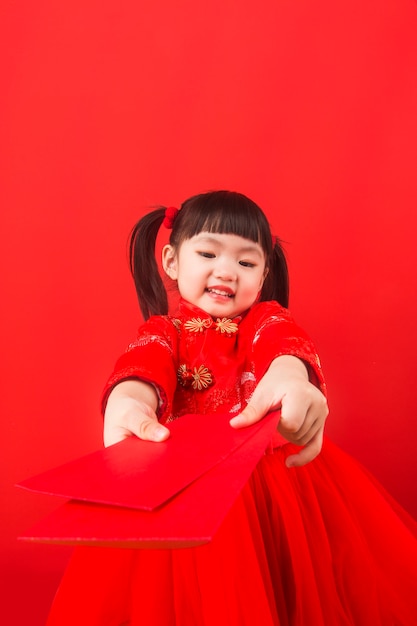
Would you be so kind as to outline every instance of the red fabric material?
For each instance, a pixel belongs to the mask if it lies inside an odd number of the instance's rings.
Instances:
[[[125,623],[134,626],[252,626],[256,624],[267,626],[412,626],[417,612],[415,565],[417,561],[416,523],[398,508],[361,466],[327,440],[322,453],[313,463],[301,468],[287,470],[283,460],[293,446],[279,448],[273,455],[265,455],[243,490],[211,543],[195,548],[175,550],[138,550],[102,548],[77,548],[66,572],[50,615],[48,626],[120,626]]]
[[[229,333],[220,331],[215,323],[205,326],[213,321],[208,314],[182,300],[175,315],[152,317],[139,328],[137,338],[117,361],[114,370],[105,387],[103,406],[113,386],[124,379],[135,378],[152,382],[157,387],[161,400],[159,415],[161,421],[166,422],[188,413],[204,414],[215,411],[238,413],[246,404],[259,380],[264,374],[274,358],[284,354],[291,354],[303,360],[310,370],[312,381],[325,390],[325,384],[320,364],[311,339],[296,324],[288,311],[275,302],[257,303],[245,316],[233,319],[239,331]],[[214,384],[198,391],[177,384],[177,370],[182,363],[190,369],[206,366],[213,376]],[[201,320],[201,330],[187,329],[186,324],[195,320]]]
[[[234,430],[220,413],[206,416],[213,430],[208,430],[203,416],[185,416],[173,423],[171,438],[163,445],[130,438],[121,444],[107,449],[104,456],[96,453],[35,478],[31,483],[32,487],[48,488],[48,492],[78,498],[67,503],[39,522],[22,537],[28,540],[81,545],[107,545],[120,547],[173,548],[196,546],[211,540],[268,446],[280,415],[275,411],[249,428]],[[104,501],[112,506],[96,506]],[[127,458],[120,458],[125,449]]]
[[[273,454],[264,455],[233,505],[212,541],[206,545],[178,550],[135,550],[111,548],[77,548],[58,592],[47,626],[220,626],[255,626],[410,626],[417,621],[416,575],[417,549],[417,525],[392,500],[363,467],[326,440],[321,455],[305,467],[289,469],[285,466],[285,457],[296,449],[290,443],[277,448]],[[320,365],[310,340],[294,323],[287,311],[272,303],[257,304],[238,324],[238,332],[223,336],[211,325],[198,332],[185,330],[185,321],[205,315],[183,304],[177,318],[164,318],[159,324],[167,367],[151,361],[155,342],[149,338],[159,325],[155,318],[143,327],[136,343],[120,361],[106,389],[122,380],[126,364],[135,376],[149,378],[152,364],[157,365],[155,384],[164,392],[167,402],[161,410],[161,420],[167,421],[189,412],[238,411],[247,400],[272,359],[279,354],[293,354],[304,360],[324,390]],[[176,366],[183,362],[191,368],[203,363],[212,372],[214,383],[201,391],[179,386],[171,397]]]

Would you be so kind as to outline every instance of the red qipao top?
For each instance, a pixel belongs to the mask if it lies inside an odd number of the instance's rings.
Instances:
[[[309,371],[310,380],[325,393],[325,385],[319,360],[311,339],[295,323],[289,311],[273,301],[257,303],[242,315],[234,318],[213,318],[201,309],[181,300],[177,311],[172,315],[150,317],[139,329],[137,337],[118,360],[104,390],[103,407],[112,388],[121,381],[134,378],[153,384],[157,390],[160,398],[158,417],[163,424],[188,413],[204,414],[218,412],[237,414],[245,407],[258,383],[276,357],[283,355],[293,355],[303,360]]]

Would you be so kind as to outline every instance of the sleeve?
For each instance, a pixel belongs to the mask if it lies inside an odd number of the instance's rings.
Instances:
[[[307,368],[310,381],[326,395],[326,386],[318,354],[311,339],[294,321],[289,311],[278,304],[272,303],[266,303],[262,313],[256,324],[256,328],[253,340],[253,355],[256,371],[256,377],[258,381],[265,373],[272,361],[279,356],[288,355],[294,356],[302,360]]]
[[[177,359],[177,331],[169,319],[155,316],[151,318],[140,327],[135,341],[129,345],[126,351],[116,362],[113,372],[107,381],[102,394],[102,412],[104,412],[109,395],[114,387],[120,382],[130,379],[137,379],[154,385],[160,401],[157,413],[159,418],[171,412],[173,398],[177,383],[176,365]]]

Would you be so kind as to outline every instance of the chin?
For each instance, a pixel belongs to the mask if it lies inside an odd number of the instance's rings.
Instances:
[[[242,311],[234,309],[227,309],[226,307],[222,309],[214,309],[209,314],[213,317],[225,318],[224,317],[228,318],[232,318],[236,317],[242,313]]]

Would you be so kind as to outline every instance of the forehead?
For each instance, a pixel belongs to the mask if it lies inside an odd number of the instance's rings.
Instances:
[[[239,253],[252,253],[264,258],[264,252],[260,244],[249,239],[234,234],[218,233],[204,232],[204,231],[183,242],[185,244],[189,244],[190,246],[209,245]]]

